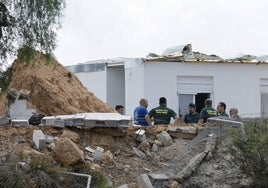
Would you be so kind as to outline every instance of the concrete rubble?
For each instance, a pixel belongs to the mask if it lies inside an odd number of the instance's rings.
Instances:
[[[226,133],[226,127],[233,127],[240,128],[243,132],[243,123],[227,119],[215,118],[211,118],[208,122],[207,126],[203,127],[196,124],[162,126],[151,128],[137,127],[134,133],[137,146],[132,146],[132,152],[140,158],[145,159],[152,156],[158,152],[160,148],[171,146],[174,139],[189,139],[196,143],[191,145],[191,141],[179,155],[175,155],[173,162],[174,166],[166,171],[151,172],[151,170],[144,167],[148,173],[142,174],[136,178],[137,184],[134,186],[145,188],[161,188],[166,186],[171,187],[177,187],[191,176],[205,159],[209,160],[209,154],[211,156],[216,145],[216,138]],[[51,149],[53,153],[53,158],[60,164],[67,166],[87,161],[96,162],[106,165],[116,165],[113,152],[105,149],[101,146],[109,145],[114,142],[110,134],[114,136],[121,136],[125,137],[126,133],[118,131],[131,127],[131,116],[126,116],[115,113],[80,113],[78,114],[68,115],[46,116],[42,118],[40,128],[45,126],[63,129],[62,138],[58,139],[52,136],[43,134],[42,130],[33,130],[33,141],[37,150]],[[86,146],[83,151],[78,148],[76,144],[80,143],[79,135],[65,128],[71,128],[88,129],[99,128],[98,133],[106,135],[106,139],[98,141],[97,135],[94,135],[96,142],[94,145],[99,145],[94,150],[92,146]],[[13,119],[11,119],[11,126],[20,127],[30,126],[27,119],[16,119],[11,109]],[[193,152],[189,155],[189,151],[196,148],[196,144],[205,142],[202,147],[199,146],[197,150]],[[154,133],[156,137],[148,137],[149,133]],[[107,131],[106,128],[115,129],[116,135],[112,130]],[[130,167],[128,168],[125,166],[123,171],[128,172]],[[19,102],[18,104],[25,106],[26,102]],[[187,155],[188,161],[182,160]],[[126,184],[119,187],[130,187]],[[105,144],[104,140],[108,141]],[[29,116],[23,116],[28,118]]]

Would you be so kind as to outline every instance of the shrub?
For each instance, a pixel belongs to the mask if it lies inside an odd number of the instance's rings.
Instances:
[[[242,173],[248,177],[251,181],[251,187],[268,187],[268,121],[263,119],[257,120],[251,120],[245,123],[244,128],[244,132],[236,130],[232,131],[232,140],[231,144],[229,148],[231,153],[233,157],[234,162],[240,167]]]

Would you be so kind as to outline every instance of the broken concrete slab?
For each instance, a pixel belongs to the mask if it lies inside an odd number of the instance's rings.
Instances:
[[[54,141],[54,137],[49,135],[45,135],[45,140],[47,144],[53,143]]]
[[[147,174],[143,174],[137,177],[136,178],[137,181],[139,185],[143,188],[154,188]]]
[[[64,126],[67,127],[72,127],[73,125],[73,119],[74,115],[60,115],[56,117],[59,118],[64,121]]]
[[[121,115],[117,113],[82,113],[78,114],[70,115],[48,116],[43,118],[42,121],[42,125],[48,126],[52,126],[63,127],[62,122],[63,121],[64,126],[69,126],[83,128],[88,128],[99,127],[110,128],[108,127],[114,128],[112,127],[121,128],[128,128],[130,124],[131,120],[131,116],[127,116]],[[57,120],[55,124],[55,119],[60,119],[59,121]]]
[[[84,127],[85,125],[85,119],[86,115],[84,114],[77,114],[75,115],[74,115],[72,119],[73,119],[73,126],[76,127]]]
[[[201,162],[206,156],[207,154],[204,152],[202,152],[198,154],[193,157],[185,168],[180,172],[178,174],[176,177],[176,179],[180,182],[182,182],[189,177],[190,177],[190,176],[197,168]]]
[[[178,138],[189,139],[193,139],[196,135],[197,133],[197,129],[195,125],[193,124],[188,124],[190,125],[180,126],[169,126],[167,131],[168,131],[169,134],[173,137]]]
[[[127,116],[116,113],[86,113],[85,122],[85,126],[90,128],[97,127],[113,127],[124,128],[128,128],[130,124],[131,120],[131,116]]]
[[[146,156],[142,151],[135,147],[133,147],[133,151],[137,154],[136,155],[142,158],[146,157]]]
[[[28,119],[12,119],[11,122],[11,126],[16,127],[28,127],[29,125]]]
[[[55,120],[57,117],[55,116],[47,116],[43,118],[42,117],[41,124],[41,125],[48,126],[49,126],[53,125]]]
[[[149,176],[152,184],[154,188],[160,188],[164,187],[164,185],[168,182],[169,178],[168,176],[164,174],[150,173],[149,172]]]
[[[52,127],[59,128],[64,128],[64,120],[60,119],[61,118],[56,118],[54,121],[53,125],[51,125]]]
[[[31,117],[33,113],[36,113],[36,111],[35,109],[31,109],[27,108],[27,100],[15,100],[14,103],[11,104],[9,108],[9,114],[11,119],[27,119],[27,120]]]
[[[88,146],[84,148],[86,149],[85,150],[92,153],[96,151],[95,150]]]
[[[141,129],[137,129],[139,130],[135,131],[136,137],[135,139],[140,142],[142,142],[146,140],[146,138],[145,131]]]

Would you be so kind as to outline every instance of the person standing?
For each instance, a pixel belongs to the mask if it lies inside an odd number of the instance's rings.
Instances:
[[[217,116],[217,112],[212,106],[212,100],[210,99],[206,99],[205,102],[205,107],[201,110],[199,119],[198,124],[201,124],[206,123],[208,118],[212,117]]]
[[[124,113],[124,106],[122,105],[117,105],[116,104],[115,109],[119,114],[123,115]]]
[[[217,106],[217,114],[218,116],[222,116],[229,117],[229,116],[226,112],[226,104],[223,102],[219,102]]]
[[[239,115],[238,114],[238,109],[236,108],[230,108],[229,112],[230,116],[230,118],[232,118],[236,120],[241,121],[241,119]]]
[[[145,117],[148,113],[147,106],[148,108],[148,101],[146,99],[142,98],[139,102],[140,106],[136,107],[134,111],[134,123],[138,125],[147,126],[148,126],[148,122],[147,122]]]
[[[199,118],[199,114],[200,113],[196,112],[196,108],[195,104],[191,103],[190,103],[188,107],[189,112],[187,114],[186,113],[182,119],[183,119],[183,120],[186,124],[191,123],[198,123]]]
[[[171,109],[167,107],[167,101],[165,97],[161,97],[159,100],[159,106],[150,110],[148,114],[146,115],[146,119],[149,125],[151,125],[152,121],[154,122],[154,125],[163,124],[170,124],[171,117],[175,119],[175,122],[178,122],[179,118],[177,114]]]

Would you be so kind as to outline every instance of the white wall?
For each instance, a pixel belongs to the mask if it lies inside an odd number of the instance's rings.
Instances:
[[[139,104],[140,99],[144,97],[144,81],[143,83],[144,77],[144,70],[143,66],[138,67],[130,68],[125,69],[126,82],[125,86],[126,92],[126,106],[125,110],[126,115],[130,115],[133,116],[133,112],[136,107],[140,105]]]
[[[214,102],[213,106],[216,107],[217,103],[222,101],[227,104],[227,113],[230,107],[237,107],[239,111],[240,115],[248,117],[251,116],[258,116],[260,113],[260,78],[268,78],[268,65],[244,64],[211,63],[194,63],[186,62],[188,63],[168,62],[145,62],[144,81],[144,93],[149,102],[149,109],[158,106],[158,101],[159,97],[163,96],[167,98],[168,106],[177,112],[178,112],[178,108],[177,87],[176,82],[177,76],[212,76],[214,81],[214,92],[212,97]]]
[[[76,73],[79,79],[85,87],[97,97],[101,100],[106,103],[107,101],[107,76],[106,71],[100,71],[98,72],[84,72]]]
[[[260,115],[261,102],[260,85],[260,79],[268,79],[268,64],[255,64],[205,63],[198,62],[194,63],[187,62],[183,63],[175,62],[147,62],[143,63],[141,59],[126,59],[124,72],[118,69],[120,75],[116,75],[116,71],[110,74],[105,71],[96,72],[78,73],[76,74],[86,88],[93,93],[104,102],[107,102],[108,94],[107,96],[108,90],[111,86],[114,90],[120,90],[120,92],[126,94],[113,95],[115,103],[125,103],[125,115],[133,115],[134,108],[139,105],[140,98],[144,97],[148,99],[149,105],[148,110],[158,106],[159,98],[163,96],[167,98],[168,106],[178,113],[177,79],[178,76],[213,76],[213,81],[214,93],[212,93],[213,105],[215,108],[218,102],[224,101],[227,105],[227,113],[231,107],[237,107],[239,111],[239,114],[245,117],[254,117]],[[107,79],[107,73],[110,76]],[[113,78],[112,83],[110,78]],[[125,76],[124,80],[121,79]]]
[[[121,105],[125,106],[125,75],[124,66],[116,66],[112,67],[107,67],[107,103],[113,107],[113,108],[117,105]]]

